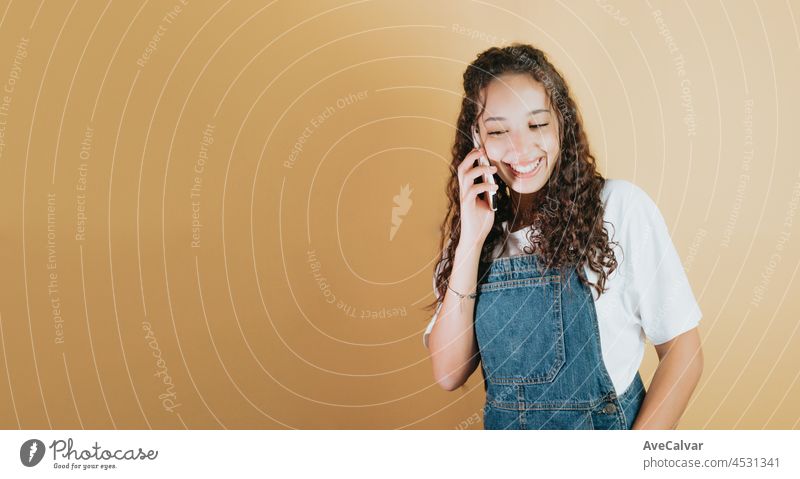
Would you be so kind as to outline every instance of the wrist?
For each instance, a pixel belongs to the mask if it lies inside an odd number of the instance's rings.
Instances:
[[[467,245],[459,243],[456,247],[455,252],[455,256],[459,258],[466,259],[476,259],[476,260],[480,257],[481,249],[474,244]]]

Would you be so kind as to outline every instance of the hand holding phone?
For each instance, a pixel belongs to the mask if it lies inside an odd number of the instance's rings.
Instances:
[[[480,150],[481,148],[479,138],[479,129],[477,124],[475,124],[472,129],[472,136],[474,148]],[[490,208],[494,211],[497,211],[497,207],[494,195],[494,191],[487,193],[481,193],[487,200]],[[492,173],[486,173],[482,175],[483,177],[483,182],[492,184],[496,184]],[[478,161],[480,165],[490,166],[490,164],[484,153],[486,152],[480,152],[482,153]]]
[[[479,137],[473,136],[473,141],[476,148],[471,149],[460,161],[456,169],[458,177],[460,212],[460,230],[459,245],[470,250],[480,250],[493,226],[497,209],[492,195],[499,187],[494,181],[493,174],[497,171],[496,167],[488,164],[484,151],[476,147],[480,144]]]

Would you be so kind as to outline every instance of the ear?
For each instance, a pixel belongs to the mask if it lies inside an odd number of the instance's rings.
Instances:
[[[479,127],[478,123],[476,121],[472,126],[472,131],[471,131],[473,142],[474,147],[476,148],[480,148],[481,146]]]

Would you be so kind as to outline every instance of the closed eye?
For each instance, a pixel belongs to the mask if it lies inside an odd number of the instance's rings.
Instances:
[[[508,130],[502,130],[504,131],[499,131],[489,132],[486,134],[496,136],[501,135],[508,132],[506,131]],[[543,123],[545,124],[541,124],[529,125],[529,128],[534,129],[536,129],[549,125],[549,123]]]

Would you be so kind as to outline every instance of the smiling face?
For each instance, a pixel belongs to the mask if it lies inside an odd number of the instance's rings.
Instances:
[[[491,163],[498,167],[497,173],[510,188],[521,194],[537,192],[545,185],[553,170],[560,151],[558,127],[558,122],[555,112],[551,109],[544,86],[532,78],[529,74],[515,73],[500,75],[491,81],[484,89],[485,109],[478,119],[481,142]]]

